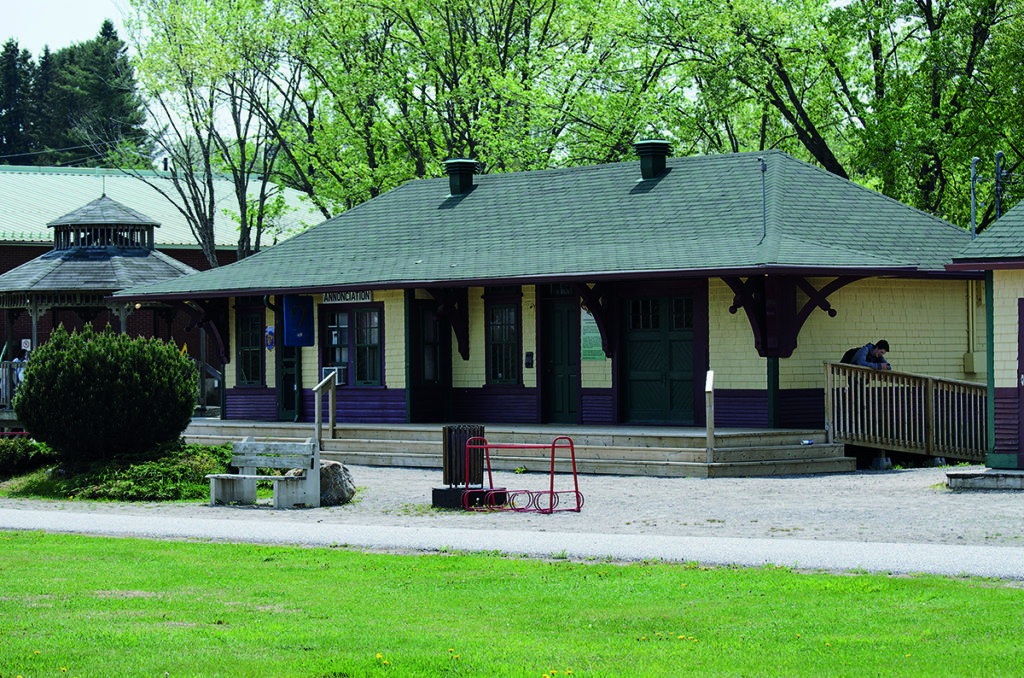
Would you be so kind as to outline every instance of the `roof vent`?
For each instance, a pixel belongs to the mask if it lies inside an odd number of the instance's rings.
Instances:
[[[633,147],[641,162],[642,179],[652,179],[665,170],[665,160],[671,153],[671,144],[665,140],[642,140],[634,143]]]
[[[462,195],[469,192],[473,187],[473,177],[477,170],[477,161],[470,159],[450,159],[445,161],[445,172],[449,178],[450,194],[453,196]]]

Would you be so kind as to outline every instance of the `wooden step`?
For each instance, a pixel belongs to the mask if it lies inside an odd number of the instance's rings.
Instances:
[[[843,445],[823,444],[824,432],[811,430],[728,431],[716,433],[713,463],[708,465],[704,430],[653,428],[648,432],[632,427],[570,427],[578,473],[707,477],[848,472],[855,469],[855,459],[843,457]],[[324,437],[322,457],[353,465],[399,466],[442,469],[442,425],[345,425],[337,427],[338,438]],[[493,444],[529,444],[539,448],[491,449],[491,468],[509,472],[523,467],[531,473],[547,473],[550,468],[550,444],[560,429],[549,426],[486,425],[487,441]],[[248,436],[269,441],[297,441],[312,436],[313,426],[304,423],[195,420],[184,435],[188,442],[211,444],[236,441]],[[555,472],[568,474],[573,468],[566,449],[556,449]],[[811,445],[799,444],[808,438],[818,441]]]

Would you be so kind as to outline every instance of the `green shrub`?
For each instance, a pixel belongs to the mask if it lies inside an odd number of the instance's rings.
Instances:
[[[0,477],[6,477],[32,470],[48,463],[56,461],[56,455],[47,447],[38,443],[25,435],[0,437]]]
[[[105,499],[123,501],[162,501],[204,498],[209,496],[209,483],[204,476],[210,473],[223,473],[230,460],[231,449],[230,445],[216,447],[178,444],[162,446],[162,454],[153,459],[137,461],[133,463],[113,465],[71,478],[67,488],[67,495],[87,499]]]
[[[177,439],[189,423],[196,403],[197,373],[193,363],[172,345],[159,339],[133,338],[107,330],[97,334],[90,329],[69,334],[60,326],[51,335],[50,339],[32,354],[14,401],[14,407],[20,421],[33,438],[50,446],[70,468],[83,468],[94,462],[137,453]]]
[[[209,484],[205,477],[206,473],[224,473],[230,460],[231,445],[209,446],[185,444],[179,440],[158,447],[146,452],[105,462],[98,462],[76,472],[63,469],[27,474],[10,485],[8,492],[11,496],[30,496],[56,498],[102,499],[124,501],[163,501],[208,498]]]

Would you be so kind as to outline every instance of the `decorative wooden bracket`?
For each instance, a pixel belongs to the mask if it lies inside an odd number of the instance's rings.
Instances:
[[[457,342],[458,351],[463,360],[469,360],[469,330],[468,307],[468,290],[464,288],[460,289],[445,288],[439,289],[427,288],[428,293],[438,302],[438,314],[446,318],[451,326]]]
[[[798,335],[811,312],[817,307],[835,318],[836,312],[828,302],[828,297],[837,290],[863,278],[856,276],[840,276],[818,290],[803,277],[797,276],[768,275],[752,276],[744,280],[738,277],[722,277],[735,295],[728,312],[735,314],[741,307],[745,311],[754,336],[755,348],[761,357],[789,358],[797,346]],[[799,287],[809,298],[797,313],[796,307],[796,291]]]
[[[578,294],[587,310],[593,317],[600,333],[603,351],[608,358],[613,358],[614,350],[614,323],[610,319],[609,309],[601,303],[601,293],[598,287],[592,288],[584,283],[573,283],[573,289]]]
[[[824,311],[832,318],[836,317],[837,312],[827,300],[831,294],[846,286],[863,278],[863,276],[840,276],[828,283],[819,290],[815,289],[805,278],[796,278],[796,286],[807,295],[808,299],[798,313],[796,319],[796,329],[797,335],[815,307]]]

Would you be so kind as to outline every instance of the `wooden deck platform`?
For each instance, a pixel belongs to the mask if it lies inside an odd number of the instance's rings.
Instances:
[[[486,439],[491,443],[548,444],[557,436],[570,436],[574,442],[578,473],[675,477],[735,477],[852,472],[857,464],[853,457],[845,457],[842,444],[826,444],[824,430],[744,430],[716,429],[712,463],[708,462],[706,431],[702,428],[609,427],[485,424]],[[442,469],[442,424],[406,424],[381,425],[340,423],[332,440],[325,425],[322,458],[357,465],[433,468]],[[188,442],[217,443],[240,440],[248,436],[271,441],[303,439],[312,435],[316,427],[308,423],[262,422],[194,418],[184,435]],[[497,470],[526,469],[531,472],[547,472],[551,454],[546,450],[497,451],[492,454],[492,466]],[[572,470],[567,458],[556,459],[556,472],[568,472]],[[810,439],[814,444],[801,444]]]

